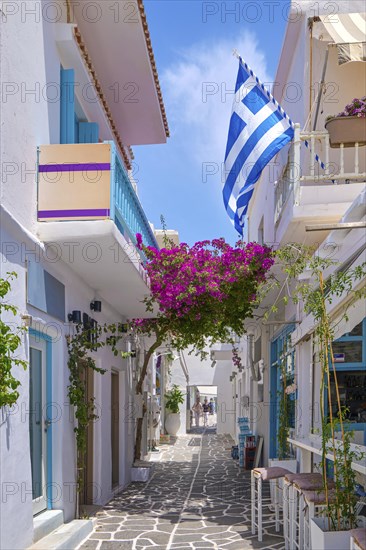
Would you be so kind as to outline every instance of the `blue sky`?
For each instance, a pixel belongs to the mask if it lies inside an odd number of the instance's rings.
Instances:
[[[134,176],[138,183],[140,198],[149,220],[160,229],[160,214],[164,215],[168,228],[179,230],[180,240],[192,244],[198,240],[211,239],[223,236],[232,244],[237,240],[237,235],[224,209],[221,191],[224,177],[222,168],[233,96],[231,91],[235,84],[238,62],[231,52],[235,47],[264,83],[272,82],[275,75],[286,25],[286,17],[289,0],[245,0],[233,2],[186,0],[144,0],[145,7],[167,113],[171,136],[165,145],[134,146],[135,162]]]

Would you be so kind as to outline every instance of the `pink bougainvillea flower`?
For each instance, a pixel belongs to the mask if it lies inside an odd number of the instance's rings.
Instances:
[[[137,248],[141,250],[142,250],[142,244],[143,240],[142,239],[142,235],[139,233],[136,234]]]

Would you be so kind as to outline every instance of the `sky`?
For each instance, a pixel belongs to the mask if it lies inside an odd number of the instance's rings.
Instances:
[[[261,80],[270,85],[275,76],[287,22],[287,16],[290,0],[251,0],[231,1],[171,0],[145,0],[144,4],[170,129],[170,136],[166,144],[133,147],[135,157],[134,176],[138,184],[139,195],[148,218],[156,228],[161,228],[160,216],[164,216],[167,228],[178,230],[181,242],[193,243],[199,240],[223,237],[233,245],[238,237],[226,213],[222,198],[222,188],[224,181],[223,163],[237,71],[239,62],[232,53],[235,48]]]

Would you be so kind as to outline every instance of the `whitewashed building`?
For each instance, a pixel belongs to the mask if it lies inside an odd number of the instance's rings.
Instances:
[[[330,13],[330,4],[322,1],[315,3],[304,1],[292,2],[292,15],[287,26],[273,91],[275,97],[296,124],[295,140],[279,153],[262,174],[249,205],[245,240],[280,246],[291,242],[318,246],[318,254],[332,254],[339,262],[337,269],[345,269],[365,260],[365,228],[332,229],[335,223],[365,222],[365,194],[366,166],[365,147],[358,146],[331,148],[325,124],[327,115],[336,115],[355,98],[366,96],[366,65],[361,45],[354,48],[359,52],[353,57],[346,42],[366,43],[364,3],[356,0],[331,3],[337,13]],[[288,353],[288,370],[298,390],[292,395],[292,436],[305,439],[319,427],[317,409],[319,382],[319,366],[313,358],[313,328],[297,308],[290,304],[285,308],[278,302],[279,310],[263,323],[253,323],[249,328],[250,340],[243,356],[244,371],[235,375],[233,385],[236,407],[250,417],[252,430],[264,438],[263,463],[277,456],[279,365],[279,360],[285,341],[289,342]],[[365,382],[366,362],[366,307],[360,302],[349,310],[350,323],[340,325],[335,346],[343,360],[336,364],[338,375],[343,387],[355,388],[342,391],[342,402],[350,406],[349,424],[355,431],[356,442],[365,444],[366,419],[360,412],[365,404],[360,394]],[[345,296],[331,305],[334,320],[344,311],[349,297]],[[297,457],[309,467],[310,456],[297,447]],[[265,309],[273,304],[276,296],[271,294],[264,305]],[[307,226],[321,225],[323,230],[307,231]],[[315,159],[316,153],[325,164],[324,170]]]
[[[66,336],[73,333],[79,319],[86,327],[120,322],[144,315],[143,297],[149,292],[142,256],[135,246],[135,234],[140,231],[146,244],[156,245],[156,240],[137,195],[131,146],[165,142],[169,132],[150,38],[142,1],[104,2],[30,0],[26,2],[1,2],[2,99],[1,142],[2,167],[1,190],[1,278],[14,271],[17,275],[7,299],[19,308],[19,315],[3,317],[16,326],[29,325],[18,354],[29,363],[27,370],[12,373],[21,382],[19,399],[14,407],[0,410],[0,548],[24,549],[61,524],[75,519],[77,501],[76,474],[75,417],[66,397],[69,380]],[[85,458],[84,491],[79,497],[80,504],[104,504],[122,487],[129,483],[133,459],[135,359],[115,357],[107,346],[95,354],[97,366],[106,370],[105,374],[91,373],[85,382],[87,398],[95,397],[98,418],[88,430],[88,446]],[[86,535],[91,523],[83,522],[69,528],[73,547]],[[122,347],[126,351],[133,350],[135,343],[124,337]]]

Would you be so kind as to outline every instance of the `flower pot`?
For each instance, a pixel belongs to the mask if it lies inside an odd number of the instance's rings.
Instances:
[[[131,481],[134,482],[146,482],[149,480],[151,472],[151,468],[139,467],[132,467],[131,470]]]
[[[350,547],[351,530],[341,531],[331,531],[327,530],[328,526],[328,520],[324,517],[317,517],[315,518],[311,518],[310,526],[311,532],[311,550],[332,550],[349,549]],[[365,518],[359,515],[357,518],[358,527],[366,527]]]
[[[165,421],[165,428],[169,435],[176,436],[179,430],[181,424],[180,419],[180,413],[169,413]]]
[[[328,522],[327,518],[321,517],[311,518],[311,546],[312,550],[331,550],[350,549],[350,530],[346,531],[328,531],[327,526]]]
[[[335,117],[329,120],[324,124],[329,134],[330,140],[330,146],[333,148],[339,148],[342,142],[345,147],[354,147],[357,141],[360,147],[366,145],[366,119],[355,116],[345,117]]]

